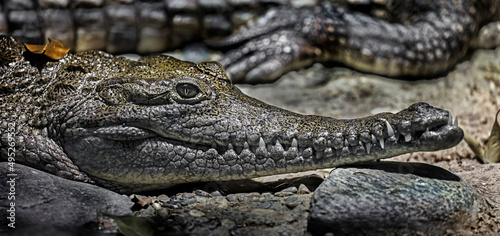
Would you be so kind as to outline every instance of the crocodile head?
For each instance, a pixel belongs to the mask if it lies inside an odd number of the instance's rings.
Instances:
[[[54,155],[66,155],[68,159],[57,159],[71,162],[78,168],[72,172],[80,171],[102,185],[121,191],[143,190],[161,188],[180,183],[203,181],[222,181],[309,170],[392,157],[407,152],[440,150],[456,145],[463,137],[463,131],[451,122],[452,118],[448,112],[423,103],[415,104],[395,114],[385,113],[363,118],[345,120],[319,116],[301,115],[272,106],[245,95],[231,83],[220,64],[216,62],[191,63],[166,56],[150,56],[134,61],[114,57],[103,52],[87,52],[69,55],[58,61],[49,62],[42,66],[34,67],[23,58],[2,68],[6,76],[14,78],[21,65],[25,66],[21,81],[31,78],[36,86],[11,91],[29,91],[42,99],[28,98],[23,105],[30,102],[35,118],[27,122],[31,129],[42,130],[37,135],[46,137],[63,150]],[[20,95],[15,92],[2,98],[5,103],[22,107]],[[9,115],[18,111],[2,106]],[[47,163],[56,158],[41,158]],[[53,167],[58,168],[58,163],[50,163]]]

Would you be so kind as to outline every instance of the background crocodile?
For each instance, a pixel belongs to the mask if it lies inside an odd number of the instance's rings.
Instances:
[[[249,1],[227,0],[205,1],[79,1],[33,1],[8,0],[2,5],[4,14],[0,16],[0,31],[7,32],[30,43],[42,43],[48,37],[59,39],[66,45],[79,51],[90,49],[106,50],[110,53],[135,51],[141,53],[159,52],[181,46],[193,41],[221,38],[235,31],[239,26],[264,13],[266,8],[277,6],[253,24],[228,38],[212,45],[234,50],[227,53],[221,60],[233,82],[253,83],[271,82],[287,71],[320,61],[336,61],[364,71],[407,79],[419,79],[424,75],[431,75],[445,71],[457,63],[465,54],[481,26],[493,20],[498,20],[500,5],[498,0],[379,1],[332,0],[328,1],[260,0]]]
[[[68,55],[59,61],[49,61],[31,54],[12,38],[1,36],[0,47],[2,52],[0,72],[0,97],[2,117],[0,149],[3,161],[14,155],[17,161],[66,178],[96,183],[118,191],[133,191],[168,187],[173,184],[201,181],[231,180],[307,170],[386,158],[409,152],[438,150],[452,147],[462,140],[463,134],[448,112],[423,103],[417,103],[395,114],[385,113],[363,118],[344,120],[308,115],[301,115],[268,105],[245,95],[231,83],[220,64],[215,62],[191,63],[164,56],[146,56],[137,62],[115,57],[102,52],[86,52]]]

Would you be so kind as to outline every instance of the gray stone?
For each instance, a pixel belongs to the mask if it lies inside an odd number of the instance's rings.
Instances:
[[[119,216],[128,215],[133,213],[131,209],[133,202],[127,197],[94,185],[64,179],[23,165],[14,163],[12,172],[8,163],[3,161],[0,165],[0,192],[4,197],[0,197],[0,212],[2,212],[0,220],[0,233],[4,230],[10,221],[5,215],[11,204],[15,204],[15,229],[10,229],[9,235],[56,235],[88,232],[93,232],[87,227],[89,223],[96,222],[104,213]],[[14,199],[9,199],[7,195],[13,192]],[[17,176],[8,176],[13,174]]]
[[[450,230],[458,230],[475,224],[480,206],[485,202],[474,188],[466,181],[448,171],[441,168],[427,164],[416,163],[382,162],[363,164],[334,169],[330,175],[314,192],[311,205],[308,229],[312,234],[323,235],[329,231],[336,235],[351,234],[389,235],[394,234],[408,234],[441,235]]]

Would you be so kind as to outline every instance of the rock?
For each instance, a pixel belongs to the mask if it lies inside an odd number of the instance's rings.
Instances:
[[[9,171],[9,163],[3,161],[0,165],[0,192],[5,195],[10,192],[14,192],[15,200],[4,197],[0,198],[0,211],[5,213],[10,208],[10,204],[15,204],[15,229],[10,230],[9,235],[54,235],[78,233],[88,234],[93,231],[88,227],[89,223],[98,221],[98,217],[102,217],[103,213],[119,216],[133,214],[131,208],[134,204],[127,196],[116,193],[94,185],[68,180],[19,164],[14,163],[14,172]],[[10,221],[5,217],[0,217],[0,233]],[[16,173],[14,182],[7,174]],[[8,180],[16,185],[6,184]]]
[[[475,224],[478,219],[479,210],[484,201],[474,188],[466,181],[448,171],[441,168],[427,164],[419,163],[382,162],[363,164],[334,169],[330,175],[314,192],[310,212],[308,231],[316,235],[323,235],[329,231],[336,235],[369,233],[370,235],[405,234],[442,235],[450,231],[457,231]]]

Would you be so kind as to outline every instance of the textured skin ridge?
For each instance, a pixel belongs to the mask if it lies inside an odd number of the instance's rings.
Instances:
[[[88,1],[74,0],[70,1],[32,0],[25,1],[13,0],[6,0],[0,7],[5,14],[0,13],[0,32],[8,33],[28,43],[43,44],[50,37],[63,42],[63,44],[77,51],[96,50],[105,50],[111,53],[135,52],[142,53],[160,52],[177,48],[187,43],[204,39],[219,39],[228,35],[240,26],[264,13],[267,8],[274,6],[298,6],[294,1],[284,0],[254,0],[250,1],[228,0],[203,1],[191,0],[173,0],[165,1],[161,0],[145,1]]]
[[[481,26],[498,17],[499,7],[497,1],[475,1],[463,0],[455,1],[440,0],[436,1],[381,1],[380,4],[370,1],[356,5],[346,9],[324,4],[317,6],[298,9],[283,8],[272,10],[255,25],[230,36],[216,44],[229,48],[241,45],[225,54],[221,61],[232,80],[236,82],[249,83],[272,82],[282,74],[290,70],[300,68],[313,62],[324,61],[335,61],[366,72],[398,77],[402,79],[414,79],[443,72],[457,63],[465,54]],[[377,14],[376,10],[369,12],[356,10],[377,9],[377,6],[382,9],[384,14]]]
[[[465,54],[476,36],[480,27],[493,20],[498,20],[500,13],[499,0],[409,0],[358,1],[354,0],[325,1],[263,0],[244,1],[232,0],[200,1],[78,1],[27,1],[11,0],[4,3],[4,15],[0,14],[0,30],[32,43],[43,43],[49,36],[78,51],[83,51],[91,49],[104,50],[111,53],[137,52],[143,54],[177,48],[190,42],[204,40],[212,46],[231,51],[227,52],[220,61],[233,81],[237,83],[259,83],[272,82],[288,71],[301,68],[314,62],[335,61],[362,71],[412,80],[446,71],[456,64]],[[247,27],[239,27],[251,22]]]
[[[462,140],[463,132],[453,121],[450,113],[423,103],[417,103],[397,113],[383,113],[367,117],[347,120],[293,113],[267,104],[245,95],[231,83],[220,64],[216,62],[191,63],[166,56],[147,56],[135,62],[98,51],[69,54],[57,61],[50,61],[24,51],[24,47],[9,37],[0,36],[0,50],[4,56],[0,62],[0,105],[2,120],[0,127],[0,147],[2,161],[14,154],[16,161],[71,179],[93,182],[121,192],[162,188],[181,183],[204,181],[222,181],[317,169],[386,158],[409,152],[438,150],[452,147]]]

